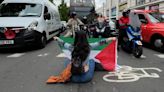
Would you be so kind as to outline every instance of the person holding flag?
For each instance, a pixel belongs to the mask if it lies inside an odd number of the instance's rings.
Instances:
[[[71,15],[71,17],[68,21],[67,25],[69,28],[67,32],[64,36],[64,37],[68,37],[72,35],[74,37],[75,37],[75,33],[77,30],[79,25],[84,25],[84,24],[78,17],[77,19],[77,15],[76,12],[72,12]]]
[[[91,54],[91,50],[101,45],[108,43],[110,41],[115,41],[116,39],[115,37],[111,37],[109,38],[103,39],[97,42],[91,43],[88,42],[86,34],[84,31],[78,31],[75,36],[74,43],[72,44],[70,44],[57,37],[54,37],[54,39],[58,41],[60,46],[64,47],[66,49],[70,52],[70,60],[66,61],[67,66],[65,70],[59,75],[61,76],[51,76],[47,81],[47,83],[63,83],[69,80],[76,83],[82,83],[89,82],[93,78],[95,67],[95,60],[89,58]],[[97,56],[97,59],[99,59],[101,63],[102,54],[100,53],[98,54],[101,54]],[[107,62],[103,63],[106,64],[106,63]],[[110,56],[109,54],[108,56]]]

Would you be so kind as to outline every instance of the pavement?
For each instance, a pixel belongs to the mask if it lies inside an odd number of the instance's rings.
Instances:
[[[161,70],[164,70],[164,53],[161,53],[144,47],[143,50],[143,54],[142,58],[138,59],[132,56],[134,55],[130,54],[129,54],[121,50],[118,53],[118,64],[122,66],[123,65],[130,66],[133,68],[154,68],[146,71],[151,75],[151,73],[155,73],[160,76],[158,78],[146,77],[142,77],[138,75],[137,75],[139,79],[135,81],[131,82],[115,82],[117,81],[112,82],[108,82],[103,80],[103,76],[109,73],[106,71],[97,71],[95,72],[93,80],[91,82],[82,84],[71,83],[59,84],[46,84],[46,81],[50,75],[59,75],[60,73],[64,68],[64,63],[63,65],[65,58],[63,57],[55,57],[63,52],[61,50],[55,41],[50,41],[45,48],[41,49],[30,49],[16,50],[0,51],[0,92],[164,92],[164,72],[162,71],[160,72],[153,69],[157,68]]]

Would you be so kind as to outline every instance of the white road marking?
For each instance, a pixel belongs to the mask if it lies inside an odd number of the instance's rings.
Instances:
[[[160,58],[164,58],[164,54],[153,54]]]
[[[142,54],[140,58],[145,58],[147,57],[143,55]]]
[[[156,73],[155,72],[149,73],[146,71],[150,70],[156,70],[158,72],[162,72],[162,70],[158,68],[151,67],[147,68],[133,68],[129,66],[121,66],[121,68],[116,71],[112,72],[110,72],[107,74],[103,76],[103,80],[107,81],[108,82],[132,82],[137,81],[141,78],[160,78],[160,76]]]
[[[147,57],[143,55],[140,56],[141,59],[145,59]],[[133,54],[132,57],[132,58],[136,58]]]
[[[61,53],[56,56],[57,57],[65,57],[67,56],[63,53]]]
[[[38,57],[44,57],[49,55],[49,53],[45,53],[43,54],[39,54]]]
[[[23,56],[25,53],[17,53],[7,56],[7,58],[15,58]]]

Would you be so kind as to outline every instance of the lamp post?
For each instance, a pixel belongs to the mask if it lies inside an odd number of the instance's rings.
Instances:
[[[116,0],[116,20],[120,19],[119,18],[119,0]]]
[[[108,14],[109,18],[110,19],[111,19],[111,15],[112,11],[111,13],[112,4],[112,0],[107,0],[108,5],[107,6],[109,10]]]
[[[105,11],[104,2],[103,5],[103,17],[105,15]]]

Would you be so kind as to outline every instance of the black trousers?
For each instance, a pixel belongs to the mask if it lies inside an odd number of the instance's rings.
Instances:
[[[123,41],[123,37],[127,36],[126,29],[127,28],[123,29],[119,29],[118,44],[119,45],[121,45],[122,41]]]

